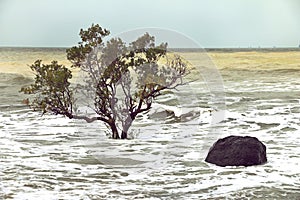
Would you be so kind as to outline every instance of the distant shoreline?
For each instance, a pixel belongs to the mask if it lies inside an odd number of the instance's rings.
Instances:
[[[300,48],[224,48],[192,49],[174,48],[169,50],[178,54],[195,65],[200,66],[215,66],[220,70],[226,71],[229,70],[237,70],[239,71],[244,70],[263,71],[277,70],[293,72],[300,70]],[[66,48],[24,47],[0,47],[0,73],[12,73],[21,74],[30,77],[34,75],[29,67],[33,63],[38,59],[43,60],[43,63],[50,63],[54,60],[56,60],[61,64],[65,66],[72,66],[66,55]]]
[[[205,50],[207,52],[283,52],[296,51],[300,51],[300,48],[203,48],[205,49],[197,48],[170,48],[171,51],[178,52],[197,52]]]
[[[274,47],[272,48],[203,48],[169,48],[170,51],[177,52],[200,52],[204,51],[209,52],[283,52],[296,51],[300,51],[300,48],[292,47]],[[49,51],[64,51],[70,47],[7,47],[3,46],[2,48],[0,45],[0,51],[9,51],[20,50],[27,51],[25,50],[31,51],[34,49],[38,50]]]

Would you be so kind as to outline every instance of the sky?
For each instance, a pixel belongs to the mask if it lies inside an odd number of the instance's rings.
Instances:
[[[175,31],[193,40],[203,48],[220,48],[225,47],[229,48],[248,47],[298,47],[300,43],[300,0],[295,0],[0,0],[0,46],[43,47],[68,47],[76,45],[79,40],[78,32],[82,28],[87,29],[92,23],[99,24],[103,27],[108,29],[115,35],[135,29],[151,27]]]

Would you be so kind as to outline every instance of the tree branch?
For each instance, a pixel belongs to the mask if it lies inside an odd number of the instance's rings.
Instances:
[[[106,119],[102,117],[92,117],[90,118],[86,116],[82,116],[72,115],[72,119],[79,119],[84,120],[88,123],[91,123],[97,120],[99,120],[105,122],[109,124],[109,120]]]

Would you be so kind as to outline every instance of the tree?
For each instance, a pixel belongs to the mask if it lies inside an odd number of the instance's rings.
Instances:
[[[54,61],[50,64],[44,65],[40,59],[29,67],[35,72],[35,82],[28,87],[24,87],[20,90],[25,93],[35,95],[31,105],[34,109],[59,115],[63,115],[71,119],[82,119],[89,123],[98,120],[103,121],[111,131],[111,137],[114,139],[126,139],[128,136],[128,131],[136,117],[140,114],[149,110],[155,98],[163,94],[162,92],[166,90],[174,89],[178,86],[184,84],[182,78],[188,74],[187,63],[177,55],[167,53],[167,43],[163,43],[157,46],[154,37],[146,33],[128,45],[127,45],[119,38],[113,38],[104,43],[104,37],[108,36],[110,32],[96,24],[85,30],[81,29],[80,34],[81,40],[78,45],[71,48],[66,51],[68,60],[72,63],[72,68],[78,68],[85,74],[84,81],[76,86],[72,86],[69,80],[73,77],[70,69]],[[93,117],[76,113],[76,104],[78,100],[74,96],[79,93],[84,94],[85,98],[92,99],[93,105],[90,105],[97,116]]]

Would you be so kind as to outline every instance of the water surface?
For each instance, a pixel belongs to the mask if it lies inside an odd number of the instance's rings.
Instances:
[[[213,99],[206,84],[202,79],[183,88],[177,92],[171,93],[161,98],[155,103],[151,112],[139,117],[131,128],[135,139],[125,141],[108,139],[102,122],[87,124],[80,121],[73,121],[63,117],[37,113],[21,103],[25,96],[19,93],[20,87],[30,83],[32,79],[26,65],[32,63],[30,58],[48,55],[46,59],[59,59],[66,63],[62,49],[9,49],[2,49],[1,59],[0,88],[1,93],[0,100],[0,195],[1,199],[222,199],[226,198],[233,199],[300,199],[300,165],[300,134],[300,106],[299,102],[300,86],[299,65],[292,63],[291,65],[281,64],[279,60],[275,68],[253,68],[250,60],[246,65],[244,59],[235,57],[238,53],[228,53],[227,60],[233,68],[219,66],[224,83],[224,89],[226,96],[226,115],[220,123],[212,123],[212,116],[218,111],[213,109]],[[220,167],[204,162],[208,149],[217,139],[230,135],[247,135],[259,138],[267,147],[268,163],[260,166],[244,167]],[[211,56],[216,63],[224,61],[224,52],[214,53]],[[198,60],[195,52],[182,53],[187,59]],[[256,56],[269,57],[268,53],[256,52]],[[229,60],[235,58],[235,65]],[[23,61],[18,61],[21,56]],[[7,69],[2,68],[7,64]],[[181,114],[191,114],[186,116]]]

